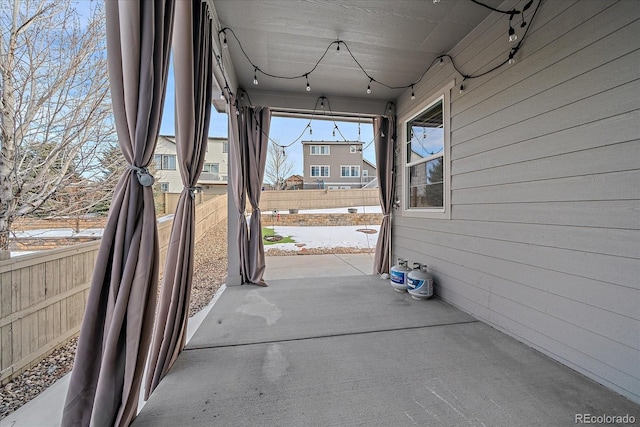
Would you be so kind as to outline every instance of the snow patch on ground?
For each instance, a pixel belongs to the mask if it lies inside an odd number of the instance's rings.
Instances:
[[[296,243],[278,243],[265,246],[265,250],[271,249],[294,250],[299,250],[303,247],[308,248],[337,247],[372,248],[376,246],[380,225],[335,226],[317,227],[280,226],[275,225],[275,233],[283,236],[290,236]],[[373,234],[368,234],[357,231],[359,229],[372,229],[377,232]],[[272,228],[268,224],[264,227]],[[304,246],[295,246],[299,244],[304,244]]]

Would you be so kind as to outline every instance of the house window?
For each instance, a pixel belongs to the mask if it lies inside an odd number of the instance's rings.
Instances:
[[[310,148],[310,154],[313,155],[329,155],[330,153],[330,146],[326,145],[311,145]]]
[[[228,142],[223,142],[222,149],[222,153],[228,153],[228,146],[229,148]]]
[[[161,193],[165,193],[169,192],[169,183],[167,182],[161,182],[159,183],[160,187],[160,191]]]
[[[160,154],[155,154],[154,157],[155,165],[156,169],[161,170],[176,170],[176,155]]]
[[[311,177],[329,177],[330,175],[330,167],[328,166],[312,165],[310,168],[311,173]]]
[[[350,144],[349,151],[351,154],[356,153],[358,153],[358,147],[351,145]]]
[[[362,176],[364,177],[368,177],[368,175],[369,171],[365,169],[362,172]]]
[[[360,175],[360,166],[341,166],[341,177],[359,177]]]
[[[202,172],[206,172],[216,174],[220,173],[219,172],[219,164],[217,163],[206,163],[203,165],[203,169]]]
[[[404,131],[405,151],[404,163],[405,175],[404,208],[403,212],[409,215],[414,215],[437,218],[450,218],[449,199],[449,98],[450,87],[447,87],[434,99],[412,117],[405,121]]]

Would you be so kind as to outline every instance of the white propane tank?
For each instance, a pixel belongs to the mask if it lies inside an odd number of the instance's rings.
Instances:
[[[390,271],[390,281],[391,285],[395,291],[402,292],[407,291],[407,273],[412,270],[407,266],[407,261],[400,258],[398,258],[397,265],[393,266]]]
[[[418,263],[414,263],[414,268],[407,276],[407,289],[412,298],[417,299],[427,299],[433,296],[433,276],[427,272],[427,265],[422,265]]]

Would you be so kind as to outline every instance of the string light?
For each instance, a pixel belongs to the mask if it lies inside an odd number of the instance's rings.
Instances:
[[[514,29],[510,24],[509,29],[509,33],[508,31],[509,37],[509,42],[513,42],[517,40],[517,35],[515,34],[515,30]]]
[[[226,32],[223,32],[224,35],[223,40],[223,44],[222,44],[224,49],[227,49],[228,47],[227,39],[226,34]]]
[[[436,4],[440,3],[440,0],[433,0],[433,3]]]
[[[222,100],[226,100],[226,98],[224,94],[224,91],[221,91],[220,98]]]
[[[513,50],[512,50],[509,55],[508,63],[511,65],[515,63],[516,61],[514,57],[515,53]]]
[[[311,90],[308,79],[308,72],[305,76],[306,82],[306,91],[308,92],[312,91]]]
[[[460,90],[460,94],[464,94],[465,92],[465,88],[464,84],[461,84],[460,87],[459,92]]]
[[[255,66],[254,73],[254,78],[253,83],[254,85],[258,85],[259,83],[257,77],[257,72],[258,68],[256,67]]]
[[[367,89],[366,93],[369,94],[371,94],[372,90],[371,92],[371,83],[373,80],[373,78],[370,78],[370,79]]]
[[[339,39],[336,43],[337,43],[336,54],[338,57],[340,54],[340,43],[341,43]]]
[[[415,100],[414,86],[412,84],[411,87],[411,100]]]
[[[445,57],[441,56],[439,58],[439,65],[442,66],[444,65],[444,58]]]

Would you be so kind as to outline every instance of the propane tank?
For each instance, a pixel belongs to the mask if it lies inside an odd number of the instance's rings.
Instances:
[[[412,298],[417,299],[427,299],[433,296],[433,276],[427,272],[427,265],[422,265],[418,263],[414,263],[414,268],[407,276],[407,289]]]
[[[397,265],[393,266],[390,271],[390,283],[394,290],[399,292],[403,292],[407,290],[407,273],[412,270],[407,266],[407,261],[400,258],[398,258]]]

